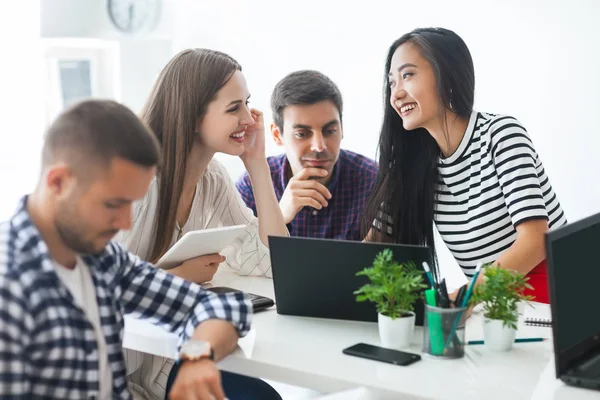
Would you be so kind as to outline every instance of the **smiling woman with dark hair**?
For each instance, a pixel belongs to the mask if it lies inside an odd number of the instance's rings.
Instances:
[[[455,32],[440,28],[423,28],[406,34],[394,42],[388,52],[385,68],[385,109],[379,144],[379,173],[364,215],[363,228],[367,240],[434,246],[434,222],[444,241],[468,278],[472,277],[477,264],[492,262],[528,275],[537,301],[548,302],[544,233],[550,228],[566,224],[566,219],[526,129],[513,117],[474,111],[475,76],[472,58],[464,41]]]

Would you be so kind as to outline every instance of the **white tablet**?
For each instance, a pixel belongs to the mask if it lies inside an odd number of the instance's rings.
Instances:
[[[187,260],[204,255],[219,253],[234,242],[235,240],[246,232],[246,225],[237,225],[226,227],[192,231],[188,232],[163,255],[156,264],[156,266],[166,270],[177,266]]]

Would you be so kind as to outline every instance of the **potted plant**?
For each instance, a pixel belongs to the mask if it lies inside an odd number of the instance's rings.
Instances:
[[[476,287],[470,301],[471,305],[483,303],[484,313],[484,344],[494,351],[507,351],[512,348],[516,335],[518,316],[518,302],[532,300],[533,296],[524,295],[524,290],[533,288],[527,283],[529,278],[515,271],[488,264],[484,269],[484,278],[482,283]]]
[[[393,260],[393,255],[391,249],[385,249],[376,256],[373,265],[360,271],[355,275],[368,277],[371,282],[366,284],[354,292],[357,302],[369,301],[375,303],[378,314],[378,326],[382,347],[401,349],[409,346],[413,336],[415,321],[415,316],[413,309],[415,301],[422,296],[422,291],[426,286],[423,282],[423,272],[417,268],[413,262],[398,263]]]

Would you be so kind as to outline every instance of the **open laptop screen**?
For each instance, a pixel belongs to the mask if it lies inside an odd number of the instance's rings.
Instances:
[[[547,249],[555,351],[557,372],[558,376],[565,373],[572,363],[592,348],[600,345],[600,214],[598,214],[562,227],[548,233],[546,240]]]

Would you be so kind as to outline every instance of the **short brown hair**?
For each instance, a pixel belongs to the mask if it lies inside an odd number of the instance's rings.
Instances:
[[[156,166],[160,159],[160,148],[158,142],[150,130],[133,112],[123,105],[111,100],[86,100],[72,106],[59,115],[49,128],[45,137],[42,155],[42,166],[44,167],[58,161],[65,161],[77,172],[86,173],[99,166],[106,168],[114,157],[122,158],[141,166],[150,167]]]
[[[286,107],[297,105],[311,105],[323,101],[329,100],[337,107],[341,121],[343,110],[343,102],[341,92],[335,83],[329,78],[321,72],[313,70],[300,70],[291,73],[286,76],[277,83],[273,91],[271,98],[271,103],[272,113],[275,125],[283,132],[284,121],[283,114]]]

